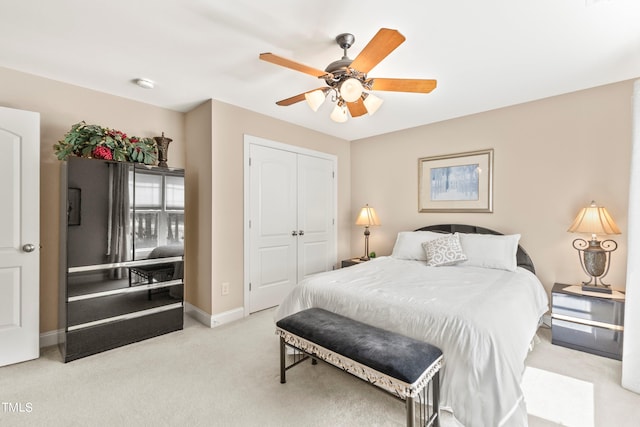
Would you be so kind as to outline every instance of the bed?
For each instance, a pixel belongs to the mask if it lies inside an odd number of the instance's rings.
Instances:
[[[446,224],[426,227],[414,231],[398,233],[392,254],[350,267],[318,274],[301,281],[290,293],[276,311],[276,320],[307,308],[316,307],[436,345],[443,351],[445,363],[442,370],[441,407],[452,412],[455,418],[464,426],[527,426],[527,414],[520,382],[524,368],[524,363],[542,316],[548,309],[547,294],[537,277],[531,259],[519,244],[520,235],[503,235],[489,229],[466,225]]]

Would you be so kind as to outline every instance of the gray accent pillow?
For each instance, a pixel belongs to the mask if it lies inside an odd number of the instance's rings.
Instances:
[[[458,232],[452,234],[448,234],[437,239],[425,242],[422,245],[426,255],[427,266],[443,266],[452,265],[468,260],[464,252],[463,252]]]

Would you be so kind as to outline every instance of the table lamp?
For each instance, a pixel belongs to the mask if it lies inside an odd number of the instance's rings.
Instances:
[[[356,225],[363,226],[365,227],[364,233],[365,239],[365,252],[364,256],[359,259],[365,261],[369,260],[369,248],[368,241],[370,233],[369,228],[371,226],[377,226],[381,224],[376,213],[374,209],[367,204],[361,210],[358,216],[356,221]]]
[[[585,273],[591,277],[588,282],[582,282],[582,290],[595,292],[612,293],[610,286],[602,282],[602,278],[608,273],[610,262],[611,253],[617,249],[617,243],[612,240],[598,241],[596,235],[607,235],[620,234],[620,231],[605,207],[598,207],[593,200],[590,205],[580,210],[568,231],[576,233],[590,233],[592,238],[589,242],[580,238],[573,240],[573,246],[578,252],[581,265]]]

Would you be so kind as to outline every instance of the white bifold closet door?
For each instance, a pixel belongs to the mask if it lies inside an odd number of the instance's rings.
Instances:
[[[335,245],[335,227],[334,160],[250,143],[250,173],[249,199],[250,207],[249,242],[250,302],[249,313],[278,305],[297,282],[310,275],[332,269],[336,262]]]

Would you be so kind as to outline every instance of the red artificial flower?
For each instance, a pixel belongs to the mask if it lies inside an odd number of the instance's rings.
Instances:
[[[112,152],[109,148],[102,146],[95,148],[92,153],[92,156],[97,159],[101,159],[112,160],[113,158]]]
[[[122,139],[126,139],[127,137],[128,136],[124,133],[118,130],[109,130],[108,133],[108,135],[114,138],[117,138],[119,135]]]

